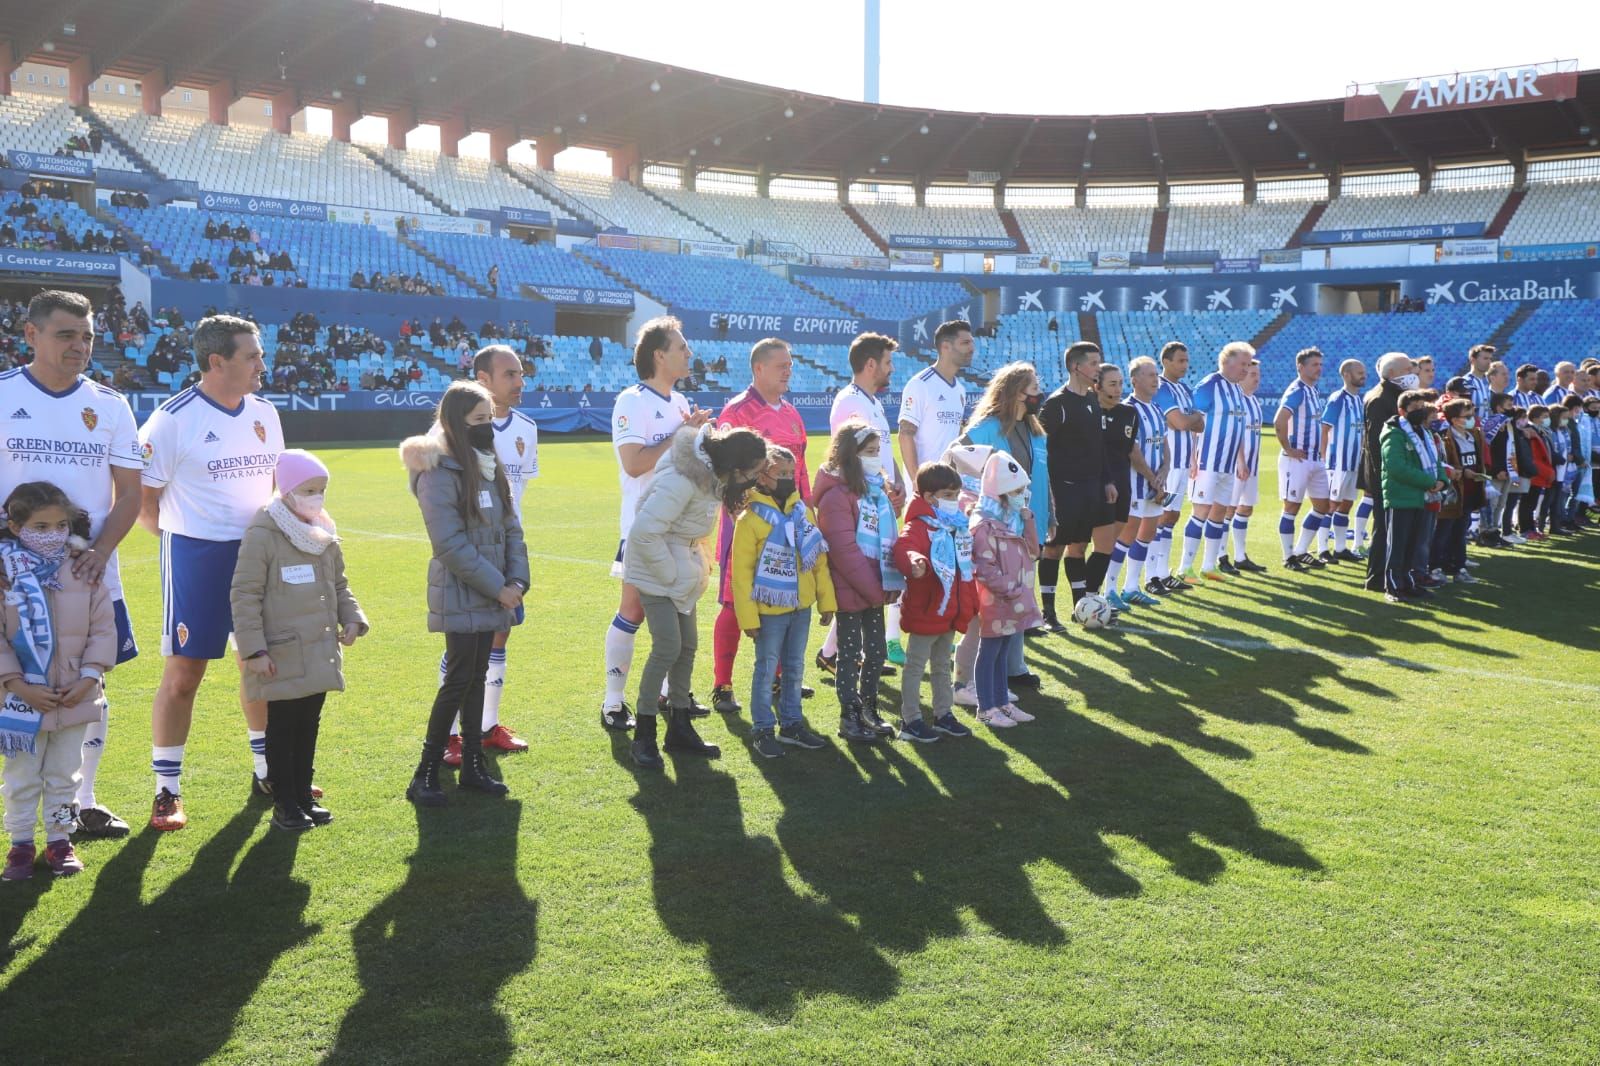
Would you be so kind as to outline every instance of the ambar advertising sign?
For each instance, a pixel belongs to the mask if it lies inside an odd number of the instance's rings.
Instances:
[[[1569,69],[1552,69],[1558,65],[1533,66],[1376,83],[1370,92],[1356,91],[1345,97],[1344,119],[1348,121],[1375,119],[1546,101],[1561,101],[1576,97],[1578,82],[1576,63]]]

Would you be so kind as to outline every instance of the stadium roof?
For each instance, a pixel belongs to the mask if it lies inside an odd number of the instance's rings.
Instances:
[[[1591,153],[1600,124],[1600,71],[1581,72],[1576,99],[1385,120],[1345,122],[1342,98],[1211,111],[1091,116],[980,114],[867,104],[760,85],[360,0],[71,0],[61,3],[0,7],[0,36],[11,41],[11,60],[80,65],[91,79],[109,73],[243,96],[290,97],[296,107],[316,105],[419,123],[461,124],[457,128],[511,132],[515,138],[636,152],[639,161],[838,178],[966,183],[970,171],[991,173],[1013,184],[1178,182],[1303,176],[1335,170],[1428,169],[1446,163],[1523,161],[1530,156]],[[1174,93],[1203,96],[1203,88],[1185,84]]]

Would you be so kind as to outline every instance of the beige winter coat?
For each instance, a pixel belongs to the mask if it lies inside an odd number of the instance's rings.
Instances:
[[[234,634],[240,655],[246,657],[266,650],[277,670],[271,679],[245,671],[243,684],[246,700],[289,700],[319,693],[343,690],[342,647],[338,641],[341,625],[354,623],[364,635],[369,627],[358,602],[348,588],[341,548],[336,539],[318,555],[299,549],[289,539],[264,507],[244,533],[232,582],[231,599]]]
[[[683,427],[675,432],[672,443],[656,464],[653,480],[642,497],[625,545],[624,580],[645,594],[670,598],[681,613],[690,612],[709,583],[710,556],[705,543],[716,526],[719,503],[719,482],[695,450],[698,429]]]
[[[117,634],[111,599],[103,584],[91,584],[72,574],[71,559],[66,560],[56,574],[63,588],[47,591],[56,645],[48,673],[48,687],[64,691],[80,680],[82,667],[98,670],[102,676],[116,664]],[[103,684],[97,695],[75,706],[42,712],[40,730],[46,732],[99,721],[105,712]],[[0,689],[10,680],[24,676],[10,641],[20,628],[18,609],[7,602],[0,609]]]

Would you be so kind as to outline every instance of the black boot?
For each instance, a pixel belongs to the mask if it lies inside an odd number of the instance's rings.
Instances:
[[[699,736],[692,723],[691,712],[685,709],[669,709],[667,713],[667,732],[663,746],[666,751],[700,755],[710,758],[720,757],[720,748],[716,745],[705,742]]]
[[[421,759],[406,791],[406,798],[419,806],[434,807],[444,806],[448,800],[440,785],[439,770],[442,754],[442,746],[424,743]]]
[[[838,736],[848,741],[864,743],[876,743],[880,736],[876,731],[869,728],[862,722],[860,705],[853,705],[841,711]]]
[[[331,811],[318,804],[308,789],[302,793],[297,805],[316,826],[328,825],[333,819]]]
[[[303,831],[313,827],[314,823],[310,817],[295,804],[284,800],[276,801],[270,823],[274,829],[295,832]]]
[[[863,728],[877,736],[893,737],[898,733],[897,729],[884,721],[879,715],[875,706],[862,705],[857,708],[858,719]]]
[[[501,781],[492,776],[480,742],[468,744],[464,735],[462,762],[458,775],[458,789],[470,789],[494,796],[503,796],[509,793],[509,788]]]
[[[636,764],[645,769],[660,769],[664,767],[664,762],[657,748],[657,715],[638,714],[633,739],[630,745],[630,753]]]

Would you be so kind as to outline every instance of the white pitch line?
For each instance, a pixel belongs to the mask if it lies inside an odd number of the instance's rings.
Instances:
[[[342,526],[340,535],[350,535],[375,539],[386,539],[425,543],[429,542],[427,536],[416,534],[395,533],[361,530]],[[603,567],[609,569],[612,561],[574,557],[529,551],[529,558],[569,564]]]
[[[1238,638],[1206,633],[1179,633],[1119,625],[1116,631],[1145,637],[1191,639],[1239,651],[1268,651],[1322,656],[1352,662],[1374,662],[1409,670],[1471,676],[1504,681],[1526,683],[1585,692],[1600,692],[1600,684],[1537,677],[1478,668],[1429,663],[1387,655],[1343,653],[1296,646],[1283,646],[1258,638]]]

